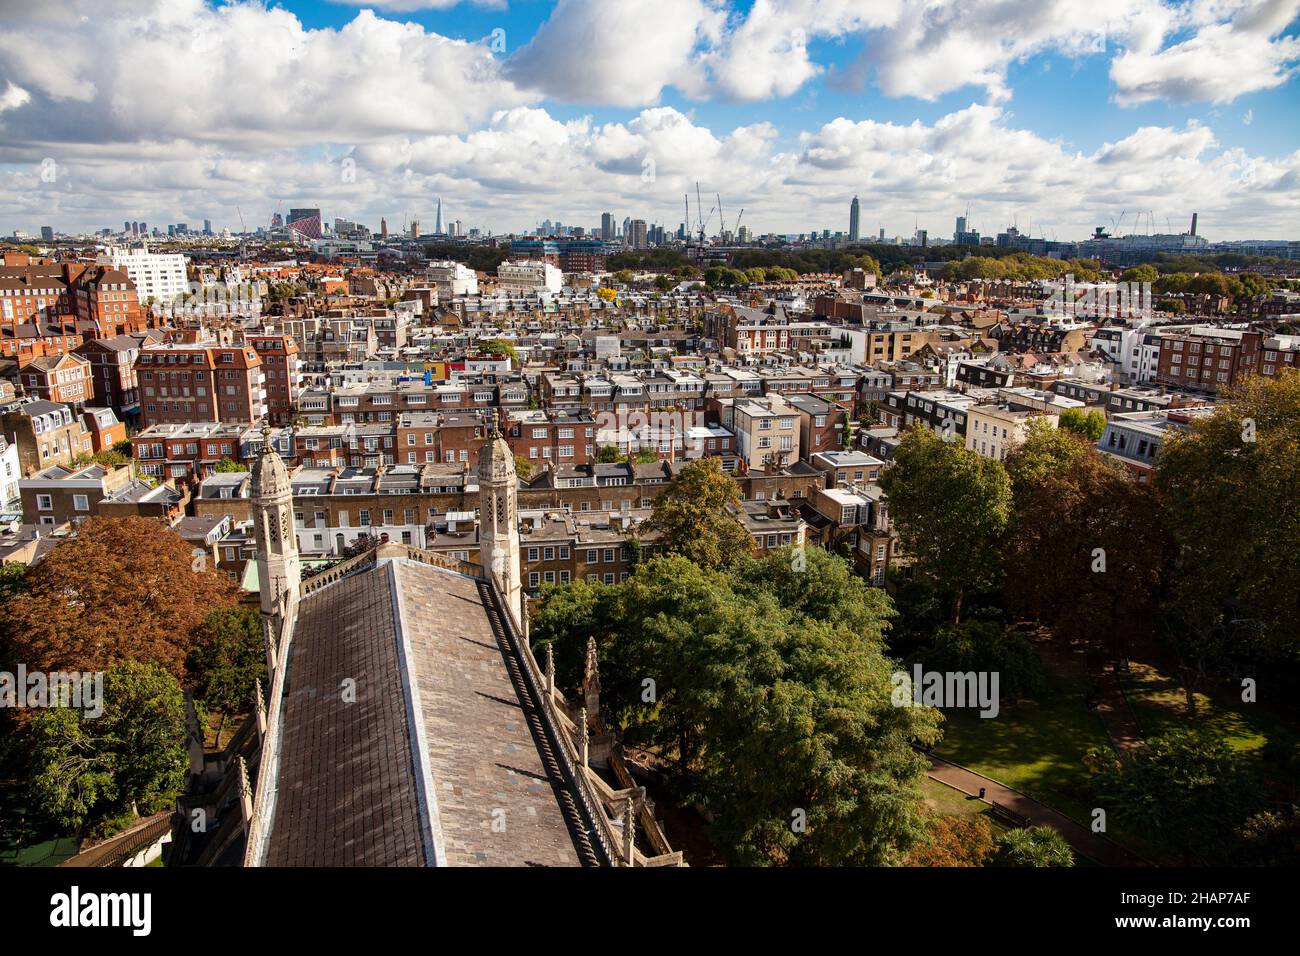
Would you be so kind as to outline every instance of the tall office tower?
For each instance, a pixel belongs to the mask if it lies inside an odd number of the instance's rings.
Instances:
[[[437,201],[436,212],[435,227],[434,231],[436,235],[442,235],[444,231],[443,228],[443,218],[441,198],[439,197]]]
[[[967,232],[966,223],[967,221],[965,216],[958,216],[956,219],[956,234],[961,234]]]
[[[606,241],[613,240],[615,231],[615,223],[613,215],[608,212],[602,214],[601,225],[601,238]]]
[[[647,223],[643,220],[629,220],[629,224],[625,233],[625,243],[630,249],[641,250],[649,248]]]
[[[879,241],[883,243],[885,236],[885,231],[882,226],[879,230]]]
[[[857,241],[860,237],[860,202],[856,195],[852,201],[850,210],[849,241]]]
[[[409,233],[411,239],[417,239],[419,235],[419,227],[418,220],[411,220]]]
[[[388,239],[388,229],[386,221],[386,218],[381,217],[380,231],[381,239]]]
[[[204,221],[204,235],[211,236],[212,232],[211,220],[206,218],[205,217]]]
[[[124,226],[123,233],[131,233],[131,221],[124,221]]]
[[[52,226],[41,226],[41,237],[43,241],[52,241],[54,237],[54,231]]]

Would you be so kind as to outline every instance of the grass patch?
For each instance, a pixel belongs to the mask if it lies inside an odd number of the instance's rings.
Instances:
[[[1025,793],[1080,822],[1088,823],[1091,806],[1090,774],[1083,762],[1084,755],[1091,746],[1109,746],[1109,739],[1100,718],[1084,706],[1084,686],[1049,678],[1047,689],[1039,700],[1004,703],[997,717],[985,719],[972,710],[945,710],[944,738],[934,749],[935,754]]]
[[[988,820],[995,839],[1009,828],[991,813],[990,806],[977,798],[970,797],[960,791],[927,777],[921,784],[921,792],[927,804],[939,814],[959,817],[983,816]]]
[[[1256,704],[1247,704],[1229,694],[1217,690],[1212,696],[1202,692],[1195,695],[1197,711],[1195,719],[1187,715],[1185,691],[1173,677],[1148,664],[1133,663],[1129,673],[1122,677],[1123,686],[1131,707],[1146,737],[1153,737],[1177,730],[1199,731],[1224,742],[1232,749],[1248,756],[1257,756],[1272,737],[1290,735],[1286,723]]]

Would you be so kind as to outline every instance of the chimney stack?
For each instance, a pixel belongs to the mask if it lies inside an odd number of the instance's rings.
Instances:
[[[1196,236],[1198,213],[1194,212],[1192,217],[1190,231],[1189,235],[1193,237]]]

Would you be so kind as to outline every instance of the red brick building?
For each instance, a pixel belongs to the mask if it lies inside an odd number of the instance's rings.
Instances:
[[[133,419],[140,415],[138,377],[135,365],[142,348],[162,342],[161,331],[152,330],[134,335],[112,336],[88,340],[75,351],[89,362],[94,405],[113,409],[120,419]]]
[[[141,421],[144,427],[160,423],[215,422],[252,423],[267,415],[267,392],[262,360],[257,351],[249,345],[176,344],[150,347],[141,351],[136,363],[140,389]]]
[[[56,403],[80,407],[92,401],[93,397],[90,363],[82,357],[73,353],[37,357],[21,367],[18,377],[27,395]]]
[[[1186,333],[1161,335],[1156,378],[1158,384],[1212,393],[1217,393],[1232,386],[1244,375],[1259,373],[1263,335],[1258,332],[1204,326],[1190,328]]]
[[[277,424],[288,424],[296,411],[301,385],[297,344],[291,336],[275,334],[260,334],[246,336],[247,344],[251,345],[261,359],[266,383],[266,405],[271,422]]]
[[[139,302],[135,286],[124,271],[87,263],[32,263],[29,257],[5,255],[5,265],[0,266],[0,354],[28,358],[71,351],[86,339],[141,331],[147,327],[148,319]]]

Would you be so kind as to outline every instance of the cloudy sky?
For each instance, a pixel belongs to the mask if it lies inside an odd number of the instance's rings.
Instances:
[[[847,229],[849,199],[861,197],[864,232],[949,234],[963,211],[984,234],[1014,223],[1039,235],[1077,239],[1125,213],[1124,228],[1183,231],[1195,210],[1209,239],[1300,237],[1300,0],[417,0],[234,2],[211,0],[0,0],[0,232],[120,228],[124,218],[230,227],[265,225],[277,209],[319,205],[324,214],[397,227],[413,217],[429,230],[437,195],[449,217],[496,232],[532,230],[544,218],[591,228],[605,211],[677,227],[698,179],[707,210],[720,192],[727,226],[744,209],[744,223],[760,233]]]

